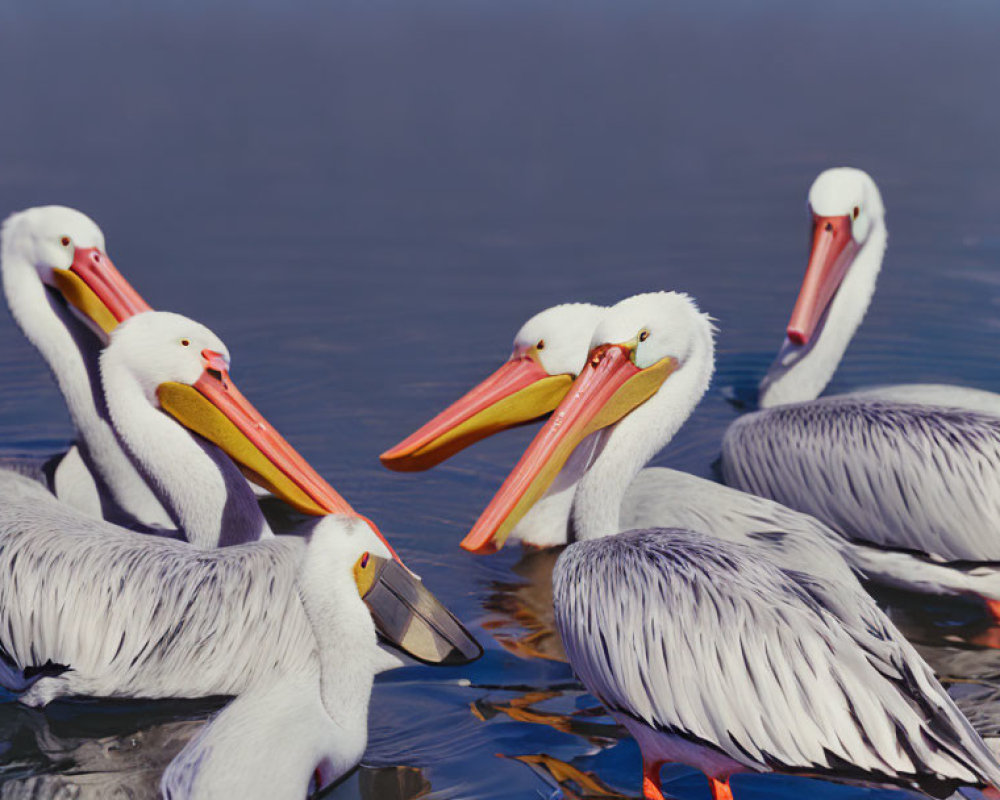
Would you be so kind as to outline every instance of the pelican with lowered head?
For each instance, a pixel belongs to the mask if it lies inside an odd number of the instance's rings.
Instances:
[[[321,788],[339,777],[360,761],[367,742],[368,705],[375,674],[401,663],[381,650],[378,638],[395,647],[421,635],[398,622],[398,610],[412,616],[415,607],[400,605],[400,595],[417,586],[399,563],[392,560],[368,525],[359,519],[343,516],[326,518],[317,526],[297,576],[302,603],[317,646],[319,674],[285,676],[256,685],[234,700],[186,746],[165,771],[160,787],[166,800],[230,797],[301,800],[311,788]],[[441,651],[440,664],[463,663],[479,654],[457,623],[445,630],[423,629],[444,644],[451,637],[460,647]]]

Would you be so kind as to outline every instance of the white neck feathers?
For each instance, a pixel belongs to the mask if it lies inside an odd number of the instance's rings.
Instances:
[[[26,337],[41,354],[49,366],[65,399],[73,424],[90,460],[118,506],[144,524],[170,527],[171,520],[137,470],[121,448],[109,423],[99,412],[95,399],[97,387],[91,380],[96,377],[96,364],[88,365],[77,341],[55,308],[33,265],[19,252],[21,248],[16,231],[5,230],[2,264],[3,287],[12,315]],[[84,327],[80,322],[81,335],[92,336]]]
[[[188,431],[153,405],[154,399],[147,396],[139,381],[124,367],[105,357],[101,363],[101,372],[111,418],[121,440],[156,489],[177,525],[192,544],[204,547],[214,547],[219,544],[229,489],[218,466]]]
[[[887,244],[887,230],[882,219],[875,222],[868,238],[859,251],[831,303],[825,318],[812,342],[804,346],[795,345],[786,338],[760,386],[758,405],[762,408],[817,399],[832,378],[847,347],[864,318],[873,295]]]

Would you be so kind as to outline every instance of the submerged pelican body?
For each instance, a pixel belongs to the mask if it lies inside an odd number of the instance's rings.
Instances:
[[[870,577],[941,593],[970,592],[1000,601],[1000,572],[971,563],[1000,560],[1000,396],[980,390],[938,385],[889,386],[816,400],[833,374],[871,299],[887,242],[883,202],[874,181],[860,170],[841,168],[821,173],[810,190],[809,201],[813,219],[813,246],[808,268],[781,350],[759,389],[761,410],[739,418],[727,431],[723,444],[723,476],[728,484],[773,499],[819,518],[853,540],[886,549],[884,556],[870,548],[863,568]]]
[[[636,738],[644,758],[644,796],[661,799],[659,771],[664,762],[683,762],[706,772],[716,799],[732,797],[728,778],[739,772],[791,772],[884,785],[916,787],[943,798],[959,786],[992,787],[1000,780],[1000,765],[934,678],[933,673],[861,586],[834,547],[792,535],[748,534],[741,543],[707,525],[698,532],[670,526],[629,531],[621,507],[626,488],[648,457],[676,432],[706,389],[712,369],[712,326],[684,295],[664,293],[631,297],[610,309],[594,330],[588,363],[478,520],[463,545],[481,551],[497,546],[581,448],[590,448],[589,462],[574,491],[570,512],[578,541],[562,553],[554,574],[555,619],[571,664],[583,683]],[[706,518],[726,512],[705,508]],[[784,546],[797,540],[806,548]]]

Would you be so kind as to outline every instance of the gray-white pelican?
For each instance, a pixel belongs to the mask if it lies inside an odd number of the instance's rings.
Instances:
[[[729,427],[722,446],[723,477],[729,484],[815,516],[853,540],[870,544],[863,567],[871,578],[943,593],[971,592],[987,598],[992,608],[1000,609],[1000,571],[982,563],[1000,560],[1000,396],[985,391],[937,385],[893,386],[816,399],[833,374],[871,299],[887,241],[883,202],[874,181],[861,170],[840,168],[823,172],[810,188],[809,201],[813,224],[813,245],[808,267],[780,352],[760,386],[760,411],[743,416]]]
[[[674,501],[704,515],[697,534],[678,526],[634,531],[622,503],[634,475],[683,423],[707,387],[713,368],[713,325],[685,295],[660,293],[629,298],[610,309],[594,330],[588,363],[470,532],[463,546],[482,551],[493,547],[543,493],[574,452],[585,447],[590,461],[575,490],[571,510],[573,529],[582,542],[567,548],[553,578],[556,619],[568,657],[585,685],[634,734],[644,755],[645,796],[659,799],[659,767],[666,761],[683,761],[707,772],[716,798],[729,797],[728,776],[739,771],[786,771],[922,788],[947,795],[956,785],[993,786],[1000,780],[1000,766],[933,677],[932,672],[863,589],[829,538],[774,532],[765,518],[758,533],[732,534],[725,487],[715,499],[720,508],[698,508],[693,499],[643,495],[650,508],[632,515],[671,516]],[[705,520],[715,517],[724,524],[717,534]],[[632,556],[635,541],[649,546]]]
[[[323,568],[326,537],[343,530],[337,517],[321,517],[311,537],[283,536],[207,551],[173,539],[144,535],[83,514],[60,502],[38,482],[9,471],[0,473],[0,648],[0,685],[16,693],[26,705],[40,706],[62,696],[133,697],[196,697],[238,694],[277,677],[318,674],[317,640],[301,601],[303,569]],[[481,652],[474,639],[405,567],[392,560],[392,550],[368,522],[367,551],[380,558],[377,578],[364,598],[382,635],[416,658],[429,663],[463,662]]]
[[[150,308],[120,274],[106,254],[104,235],[95,223],[79,211],[59,206],[32,208],[9,216],[0,230],[0,269],[5,297],[15,321],[49,365],[67,405],[76,433],[76,444],[57,462],[49,483],[57,497],[94,516],[157,527],[171,527],[171,520],[122,448],[109,421],[97,373],[98,354],[107,332],[123,319]]]
[[[186,746],[165,771],[160,787],[166,800],[193,800],[230,797],[267,800],[300,800],[306,796],[312,780],[321,788],[345,773],[360,760],[367,742],[368,705],[375,673],[401,664],[380,650],[375,627],[393,619],[386,605],[371,607],[373,595],[380,597],[379,604],[396,598],[376,581],[385,581],[388,572],[409,574],[389,558],[368,526],[358,519],[330,517],[318,526],[298,576],[302,604],[317,643],[319,674],[297,675],[255,685],[235,699]],[[400,603],[400,610],[412,614],[412,609]],[[392,631],[398,639],[403,630]]]

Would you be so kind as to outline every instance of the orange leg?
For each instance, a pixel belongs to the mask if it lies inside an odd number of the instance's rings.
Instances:
[[[1000,649],[1000,601],[984,598],[987,610],[992,621],[993,625],[984,631],[969,639],[971,643],[982,647]]]
[[[647,800],[664,800],[661,789],[660,772],[663,762],[648,762],[643,757],[643,797]]]
[[[728,779],[720,781],[710,777],[708,779],[713,800],[734,800],[732,791]]]

